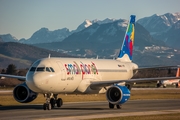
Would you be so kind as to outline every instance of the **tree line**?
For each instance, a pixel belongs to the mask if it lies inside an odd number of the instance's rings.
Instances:
[[[3,74],[17,75],[21,76],[25,76],[28,70],[29,69],[17,69],[16,65],[12,64],[9,64],[6,69],[2,69],[0,73]]]

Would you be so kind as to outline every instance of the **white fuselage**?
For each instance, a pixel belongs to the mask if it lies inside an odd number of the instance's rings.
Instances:
[[[87,92],[87,88],[89,87],[91,81],[100,81],[119,80],[127,80],[132,78],[133,74],[133,69],[135,69],[139,67],[135,64],[131,62],[123,62],[118,60],[104,59],[93,59],[71,58],[45,58],[37,61],[32,65],[26,76],[27,80],[25,81],[29,88],[35,92],[44,93],[68,93],[79,92],[83,93]],[[99,89],[98,91],[95,92],[99,92]]]
[[[161,81],[161,85],[162,83],[165,87],[167,85],[171,85],[178,84],[179,83],[179,79],[175,79],[173,80],[165,80]]]

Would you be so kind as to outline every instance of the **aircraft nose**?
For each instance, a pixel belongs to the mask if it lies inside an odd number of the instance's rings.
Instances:
[[[26,77],[27,77],[26,83],[29,88],[33,91],[36,92],[40,92],[38,85],[39,87],[39,85],[37,77],[34,73],[28,73]]]
[[[28,78],[30,78],[27,83],[29,85],[28,87],[33,90],[40,92],[47,92],[53,89],[53,83],[52,81],[54,77],[54,75],[50,73],[36,72],[38,73],[34,73],[31,77]]]

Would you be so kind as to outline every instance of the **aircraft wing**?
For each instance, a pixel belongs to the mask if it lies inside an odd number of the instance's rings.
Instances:
[[[15,78],[21,81],[25,81],[26,80],[26,76],[22,76],[12,75],[4,74],[0,74],[0,77],[6,77],[11,78]]]
[[[137,82],[135,83],[142,82],[149,82],[163,80],[176,79],[180,79],[180,77],[158,77],[154,78],[140,78],[136,79],[122,80],[116,80],[102,81],[91,81],[90,84],[91,87],[104,87],[119,83],[124,82],[129,83],[133,83]]]

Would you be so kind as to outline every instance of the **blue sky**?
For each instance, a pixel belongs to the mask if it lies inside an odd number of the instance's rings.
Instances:
[[[180,12],[180,0],[0,0],[0,35],[9,33],[17,38],[17,39],[26,38],[26,39],[31,37],[33,33],[43,27],[49,28],[47,29],[52,30],[60,29],[65,27],[71,30],[73,30],[77,28],[79,24],[80,24],[86,19],[92,20],[97,19],[102,20],[106,18],[125,19],[129,19],[130,14],[135,14],[138,19],[156,14],[162,15],[169,12],[171,13]]]

